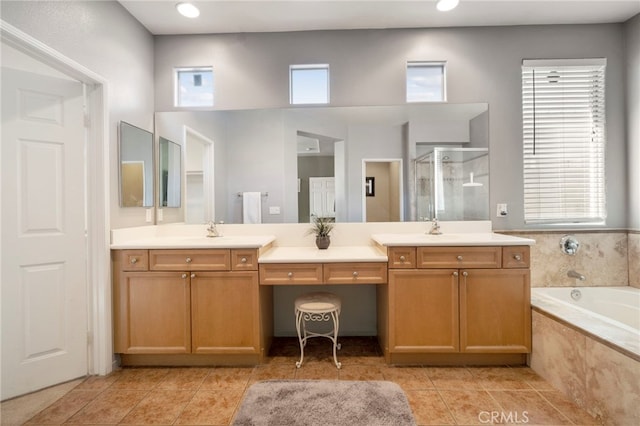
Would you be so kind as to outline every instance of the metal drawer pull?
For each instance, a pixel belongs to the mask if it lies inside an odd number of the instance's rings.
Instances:
[[[463,256],[459,255],[458,254],[457,259],[458,261],[462,261],[463,260]]]
[[[241,258],[241,263],[247,263],[247,259],[248,258],[245,257]]]
[[[353,275],[354,278],[357,278],[359,274],[357,271],[354,271],[352,275]]]
[[[517,261],[521,261],[522,259],[523,258],[519,255],[517,254],[512,257]]]
[[[468,275],[468,272],[466,271],[465,271],[461,274],[465,277],[469,276]]]
[[[194,273],[192,273],[190,277],[192,278],[196,278],[196,274]]]
[[[130,263],[132,264],[136,264],[138,260],[136,259],[138,258],[133,257],[130,259]]]
[[[407,259],[406,258],[405,256],[400,256],[399,260],[403,262]]]
[[[286,275],[290,278],[294,277],[293,276],[293,272],[290,272]]]
[[[186,263],[191,263],[192,261],[193,260],[189,257],[186,258]]]
[[[456,277],[460,274],[456,271],[454,271],[452,275],[455,277]]]
[[[181,276],[181,278],[186,279],[187,278],[187,274],[185,273],[184,272]]]

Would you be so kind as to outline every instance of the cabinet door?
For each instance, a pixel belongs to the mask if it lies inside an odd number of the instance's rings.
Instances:
[[[530,277],[528,269],[490,270],[471,270],[461,270],[460,283],[460,338],[461,352],[504,353],[530,353],[531,343]]]
[[[458,273],[457,269],[443,269],[439,270],[389,270],[389,336],[391,352],[417,353],[432,352],[457,352],[459,347]]]
[[[203,353],[255,354],[260,352],[259,316],[259,295],[258,272],[196,272],[191,275],[192,319],[192,353]]]
[[[115,352],[131,354],[159,354],[189,353],[191,340],[190,307],[190,292],[188,275],[181,273],[124,272],[118,282],[115,301],[117,308],[115,322]]]

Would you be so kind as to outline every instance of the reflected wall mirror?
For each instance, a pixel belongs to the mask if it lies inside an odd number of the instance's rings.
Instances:
[[[181,204],[181,186],[182,166],[181,149],[180,145],[163,137],[159,137],[159,207],[164,208],[178,208]]]
[[[361,222],[366,219],[363,205],[374,202],[373,197],[366,197],[364,160],[379,159],[397,159],[401,165],[402,206],[395,217],[400,221],[420,220],[428,214],[418,212],[418,189],[416,178],[416,159],[436,147],[463,148],[483,148],[487,154],[485,160],[489,159],[488,107],[486,103],[457,104],[439,103],[391,106],[291,108],[248,110],[156,112],[156,132],[184,145],[186,126],[215,141],[214,188],[215,219],[227,223],[242,223],[242,198],[237,194],[254,191],[270,194],[262,200],[262,222],[267,223],[309,222],[312,213],[332,216],[338,222]],[[458,203],[446,202],[448,206],[460,205],[463,210],[468,203],[482,204],[481,213],[468,220],[489,220],[488,173],[487,169],[475,171],[475,178],[485,185],[482,197],[471,197]],[[383,196],[383,183],[376,177],[376,196]],[[184,211],[175,221],[185,221]],[[183,207],[189,203],[187,194]],[[457,191],[451,196],[461,196]]]
[[[154,138],[152,133],[121,120],[119,127],[120,194],[120,207],[152,207],[154,203],[154,171],[153,150]]]

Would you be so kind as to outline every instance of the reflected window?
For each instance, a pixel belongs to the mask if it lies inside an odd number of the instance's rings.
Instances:
[[[316,64],[314,65],[290,65],[290,103],[293,105],[306,104],[329,104],[329,64]]]
[[[211,67],[200,67],[198,68],[179,68],[175,70],[175,106],[180,107],[210,107],[214,105],[213,94],[213,71]]]
[[[407,67],[407,102],[442,102],[446,100],[445,87],[445,63],[441,62],[408,62]]]

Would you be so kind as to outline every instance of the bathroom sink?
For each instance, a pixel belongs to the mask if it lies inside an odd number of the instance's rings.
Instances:
[[[262,235],[258,236],[227,236],[217,237],[195,236],[163,236],[135,241],[136,245],[158,248],[230,248],[257,248],[265,246],[273,241],[275,237],[267,235]]]
[[[438,235],[423,233],[391,234],[376,234],[371,237],[381,245],[432,246],[473,245],[497,244],[507,242],[503,235],[488,232],[484,233],[445,233]]]

